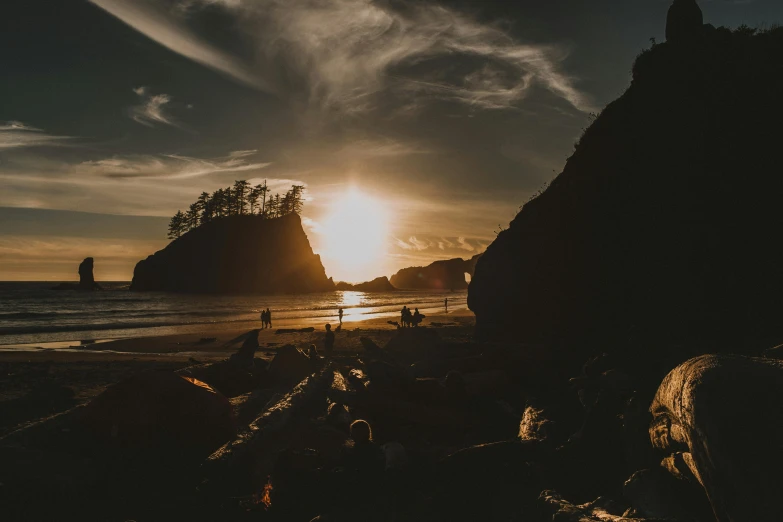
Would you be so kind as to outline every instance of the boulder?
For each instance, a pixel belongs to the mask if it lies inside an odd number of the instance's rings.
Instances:
[[[99,443],[125,448],[154,451],[174,455],[198,455],[206,457],[235,435],[234,419],[230,402],[204,382],[167,371],[148,371],[133,376],[109,387],[89,403],[82,412],[79,422]]]
[[[689,360],[671,371],[661,383],[651,407],[653,422],[650,428],[650,437],[655,447],[670,454],[682,453],[680,468],[683,463],[704,487],[718,522],[780,520],[781,512],[777,496],[783,487],[783,450],[780,443],[783,435],[783,361],[737,356],[706,355]],[[669,459],[667,467],[677,470],[677,460]]]

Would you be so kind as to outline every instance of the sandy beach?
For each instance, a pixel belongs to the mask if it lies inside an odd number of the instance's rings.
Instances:
[[[100,393],[107,386],[140,371],[151,369],[177,369],[200,363],[224,359],[237,350],[249,330],[260,327],[259,321],[219,326],[206,325],[199,331],[171,335],[114,340],[78,347],[79,341],[72,343],[76,348],[38,348],[34,346],[0,351],[0,436],[40,419],[88,401]],[[303,350],[313,343],[321,349],[325,328],[310,321],[285,321],[259,332],[260,358],[272,358],[278,347],[291,344]],[[364,321],[346,322],[336,334],[335,352],[346,354],[362,352],[360,337],[369,337],[382,347],[397,329],[386,316]],[[445,314],[427,316],[423,327],[437,329],[440,337],[458,342],[470,340],[475,317],[468,309],[461,309]],[[277,333],[278,329],[295,330],[313,328],[312,332]]]

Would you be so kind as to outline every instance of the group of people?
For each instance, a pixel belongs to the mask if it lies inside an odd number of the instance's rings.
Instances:
[[[419,312],[418,308],[413,312],[405,305],[401,311],[401,323],[402,327],[417,327],[421,323],[425,316]]]
[[[262,324],[262,329],[272,328],[272,319],[271,312],[269,308],[261,311],[260,317]]]

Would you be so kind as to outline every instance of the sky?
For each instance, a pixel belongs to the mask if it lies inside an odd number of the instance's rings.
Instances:
[[[590,117],[628,88],[632,61],[654,38],[663,42],[667,0],[175,0],[4,0],[0,32],[0,280],[74,280],[81,259],[94,256],[97,280],[130,280],[135,263],[165,246],[168,217],[187,206],[203,191],[211,192],[241,178],[282,191],[294,183],[307,186],[303,222],[314,250],[322,255],[327,274],[338,280],[356,281],[393,273],[403,267],[480,253],[532,195],[560,172]],[[360,271],[328,255],[330,238],[324,225],[348,192],[365,197],[389,219],[385,230],[366,244],[382,245],[382,257]],[[776,0],[702,0],[705,21],[717,26],[768,26],[783,21],[783,3]],[[356,237],[357,250],[367,238]]]

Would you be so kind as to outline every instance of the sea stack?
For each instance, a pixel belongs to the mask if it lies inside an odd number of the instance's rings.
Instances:
[[[203,224],[171,242],[167,247],[136,264],[130,290],[135,291],[161,291],[203,293],[305,293],[334,290],[334,284],[326,275],[319,256],[314,254],[302,226],[300,216],[294,213],[284,217],[269,219],[255,215],[241,215],[228,217]]]
[[[702,12],[695,0],[675,0],[668,11],[666,27],[666,38],[667,42],[676,43],[687,42],[695,40],[702,34],[703,18]]]
[[[79,290],[89,291],[101,289],[100,285],[95,282],[93,271],[94,267],[94,259],[91,257],[87,257],[80,263],[78,270],[80,280],[79,283]]]
[[[632,84],[621,97],[608,105],[583,135],[562,171],[543,194],[527,203],[479,260],[469,290],[468,305],[476,314],[478,336],[567,349],[579,360],[598,351],[658,354],[668,346],[681,357],[685,346],[696,352],[728,350],[750,354],[783,342],[783,272],[778,261],[783,257],[783,243],[775,239],[783,227],[780,199],[783,189],[779,145],[783,140],[783,127],[769,123],[783,120],[783,68],[783,42],[779,32],[752,35],[719,27],[704,34],[699,46],[657,45],[641,54],[634,65]]]

